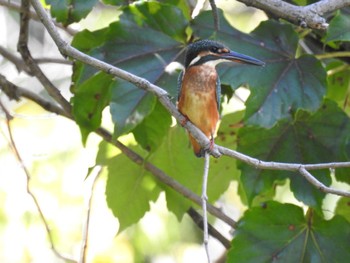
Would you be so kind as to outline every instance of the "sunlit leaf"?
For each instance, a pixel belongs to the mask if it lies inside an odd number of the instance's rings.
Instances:
[[[106,188],[106,198],[108,206],[112,211],[115,217],[117,217],[120,225],[119,228],[119,232],[123,231],[127,227],[138,222],[150,208],[149,202],[156,200],[160,192],[160,189],[155,181],[153,176],[148,173],[143,167],[130,160],[124,155],[118,155],[110,156],[108,147],[111,148],[104,142],[100,144],[98,162],[107,166],[108,172],[108,176]]]
[[[62,22],[65,26],[79,21],[83,18],[87,16],[99,0],[46,0],[46,3],[51,6],[50,10],[53,17],[55,17],[58,22]]]
[[[321,103],[326,91],[326,74],[320,62],[311,56],[303,56],[296,58],[296,51],[298,43],[298,36],[290,25],[270,21],[262,22],[260,26],[249,35],[236,30],[229,25],[220,12],[221,22],[221,27],[219,31],[213,34],[215,31],[212,23],[207,23],[211,18],[211,12],[207,12],[199,15],[193,22],[194,33],[201,38],[214,38],[224,43],[235,51],[249,55],[266,62],[266,67],[228,63],[219,67],[221,78],[223,84],[231,85],[235,88],[243,84],[248,84],[251,90],[251,94],[246,104],[246,118],[247,123],[267,127],[271,127],[279,120],[287,117],[291,117],[291,114],[300,108],[313,111],[317,110]]]
[[[345,143],[348,139],[350,131],[350,121],[347,115],[343,112],[332,101],[327,101],[316,113],[312,114],[305,111],[298,111],[293,121],[294,122],[282,121],[271,129],[266,129],[254,126],[240,129],[238,139],[238,151],[239,151],[264,161],[275,161],[295,163],[319,163],[326,162],[345,161],[348,159],[344,146]],[[250,204],[256,195],[270,190],[273,186],[275,181],[290,178],[291,184],[291,188],[296,198],[308,205],[316,208],[321,209],[322,202],[324,194],[297,173],[284,171],[260,170],[245,164],[241,164],[240,169],[242,170],[241,181]],[[316,170],[311,172],[315,177],[326,185],[330,185],[331,179],[328,170]]]
[[[290,263],[323,262],[344,262],[344,259],[350,258],[350,252],[348,245],[350,238],[350,224],[341,217],[336,216],[328,222],[310,210],[305,217],[303,211],[300,207],[289,204],[280,204],[276,202],[268,202],[259,207],[255,207],[247,211],[239,221],[232,244],[232,248],[229,250],[227,262],[263,263],[268,262],[286,262]]]
[[[350,224],[350,199],[347,197],[341,197],[338,201],[336,206],[335,213],[336,215],[340,215],[343,216]]]
[[[349,96],[350,88],[350,68],[348,68],[346,64],[340,61],[335,61],[328,64],[327,67],[328,74],[327,79],[328,86],[327,87],[327,97],[335,101],[337,101],[340,107],[344,107],[346,101]]]

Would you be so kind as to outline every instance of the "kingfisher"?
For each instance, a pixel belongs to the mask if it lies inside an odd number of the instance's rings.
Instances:
[[[201,40],[188,45],[185,57],[185,69],[180,73],[178,87],[179,85],[178,101],[177,106],[179,111],[185,116],[186,120],[190,121],[202,131],[210,140],[212,149],[214,143],[214,136],[220,116],[219,112],[221,91],[220,80],[215,66],[223,62],[235,62],[263,66],[265,63],[255,58],[232,51],[224,45],[216,41],[210,40]],[[195,139],[189,133],[189,138],[193,148],[194,152],[197,157],[203,157],[205,152]]]

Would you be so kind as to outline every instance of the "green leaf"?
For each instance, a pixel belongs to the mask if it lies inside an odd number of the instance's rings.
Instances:
[[[281,121],[271,129],[267,129],[255,126],[241,128],[238,135],[238,151],[265,161],[275,161],[295,163],[315,163],[345,161],[348,159],[344,146],[350,132],[350,122],[347,115],[331,101],[326,101],[322,107],[314,114],[304,111],[298,111],[294,118],[293,122],[285,121]],[[251,204],[255,196],[268,191],[273,187],[276,180],[279,181],[288,178],[291,180],[291,189],[297,199],[308,205],[321,210],[321,207],[324,194],[297,173],[285,171],[280,171],[260,170],[242,163],[240,166],[242,172],[241,177],[242,186],[245,191],[249,204]],[[315,177],[326,185],[330,185],[331,179],[328,170],[320,170],[311,172]]]
[[[187,38],[185,33],[188,22],[177,7],[167,5],[154,2],[143,2],[124,8],[119,21],[111,24],[108,28],[96,31],[96,37],[100,37],[104,41],[95,41],[96,45],[80,43],[94,37],[95,33],[86,31],[76,36],[74,42],[76,46],[83,48],[86,53],[146,79],[155,84],[165,88],[171,95],[175,97],[177,89],[177,72],[167,72],[167,66],[178,58],[183,52],[183,44]],[[110,107],[113,120],[115,123],[115,136],[132,131],[147,116],[152,112],[155,104],[155,99],[153,96],[125,81],[117,81],[112,86],[112,97]],[[79,85],[82,79],[93,78],[97,70],[79,63],[75,67],[73,82]],[[163,24],[168,16],[172,19],[171,24]]]
[[[350,199],[347,197],[342,197],[338,200],[337,205],[335,210],[335,214],[338,215],[343,216],[349,223],[350,221]]]
[[[133,131],[134,136],[137,142],[147,151],[154,152],[162,142],[162,140],[168,131],[170,127],[171,123],[171,117],[168,112],[161,103],[157,101],[154,109],[152,113],[145,118]]]
[[[50,10],[53,17],[55,17],[58,22],[62,22],[66,26],[79,21],[87,16],[99,0],[46,0],[46,3],[51,6]]]
[[[232,244],[232,248],[229,250],[227,262],[257,263],[270,262],[298,263],[315,262],[344,262],[344,260],[350,258],[350,251],[348,248],[350,237],[350,225],[346,220],[336,215],[332,220],[326,221],[311,211],[304,217],[302,208],[289,204],[282,204],[275,202],[268,202],[259,207],[255,207],[247,211],[239,221]]]
[[[242,125],[242,122],[245,111],[237,111],[223,116],[217,133],[217,137],[215,139],[215,143],[216,143],[222,146],[232,149],[236,149],[237,143],[237,134],[239,130],[239,129]]]
[[[189,144],[189,140],[185,130],[181,127],[176,126],[171,128],[163,143],[155,153],[150,156],[149,161],[158,167],[181,184],[199,195],[201,194],[202,180],[204,168],[204,160],[196,157],[195,156],[192,149]],[[236,177],[238,172],[235,165],[235,161],[230,158],[223,158],[217,159],[211,159],[209,172],[208,185],[208,197],[210,202],[217,200],[227,189],[231,180]],[[170,188],[164,185],[162,186],[165,190],[168,209],[174,213],[177,217],[180,220],[193,203],[182,196]]]
[[[100,127],[101,123],[102,113],[103,109],[107,106],[110,100],[111,94],[110,84],[112,83],[112,78],[108,75],[102,72],[100,72],[93,77],[87,80],[79,86],[79,88],[75,90],[75,96],[71,99],[73,106],[72,113],[81,130],[83,142],[85,143],[88,135],[90,132],[95,130]]]
[[[336,16],[332,19],[329,25],[329,27],[327,31],[326,40],[327,43],[333,41],[350,41],[350,19],[349,14],[347,14],[342,12],[338,12]]]
[[[211,12],[204,12],[194,19],[193,28],[196,35],[202,38],[214,38],[228,45],[232,50],[252,56],[266,62],[266,67],[259,67],[234,63],[225,64],[218,67],[222,84],[231,85],[236,88],[243,84],[248,84],[252,93],[246,103],[246,114],[245,118],[247,123],[267,127],[272,127],[277,121],[291,116],[291,114],[301,108],[302,109],[313,111],[317,110],[321,104],[326,91],[326,73],[320,62],[313,57],[306,55],[296,58],[296,51],[298,44],[298,37],[291,26],[286,24],[281,24],[269,20],[263,23],[249,35],[236,30],[229,25],[220,12],[221,24],[221,29],[213,35],[214,29],[212,23],[208,23],[212,16]]]
[[[346,67],[347,64],[340,61],[333,61],[327,65],[327,71],[333,74],[328,74],[327,78],[328,86],[327,93],[327,97],[334,100],[338,102],[341,107],[344,105],[344,100],[349,96],[350,82],[350,68]],[[342,69],[339,71],[337,70]]]
[[[151,94],[145,91],[139,89],[135,87],[124,81],[121,85],[115,82],[112,86],[112,99],[110,103],[110,110],[112,117],[113,122],[115,123],[114,134],[115,137],[119,137],[121,135],[130,131],[138,125],[145,117],[151,113],[156,102],[155,97]]]
[[[148,173],[142,166],[138,165],[129,159],[124,155],[115,155],[107,158],[105,157],[110,156],[110,150],[107,149],[112,146],[106,146],[105,142],[100,143],[99,156],[97,161],[107,166],[108,172],[108,176],[106,188],[106,198],[108,206],[112,211],[115,217],[117,217],[120,225],[119,228],[119,232],[123,231],[127,227],[138,222],[150,208],[149,201],[155,201],[159,195],[160,190],[155,181],[153,176]]]

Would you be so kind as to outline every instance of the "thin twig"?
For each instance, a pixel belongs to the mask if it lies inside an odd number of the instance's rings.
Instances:
[[[30,75],[32,74],[30,70],[23,61],[23,60],[19,58],[1,46],[0,47],[0,55],[2,56],[9,61],[14,64],[18,72],[24,71]]]
[[[208,224],[208,231],[209,235],[213,237],[219,241],[226,249],[230,249],[231,247],[231,242],[222,235],[219,231],[215,229],[216,228],[209,223]],[[189,207],[191,208],[187,211],[187,213],[191,218],[196,225],[202,230],[203,230],[203,218],[193,207]]]
[[[28,48],[28,41],[29,19],[29,0],[22,0],[20,16],[20,30],[18,43],[17,48],[21,55],[25,63],[32,73],[40,82],[52,98],[56,100],[60,104],[67,114],[70,114],[71,110],[71,105],[63,96],[60,92],[52,83],[46,76],[42,71],[33,58]]]
[[[298,171],[300,164],[277,163],[273,162],[264,162],[229,149],[216,145],[211,148],[211,142],[201,131],[184,117],[176,108],[174,104],[170,101],[168,93],[163,89],[153,84],[146,80],[114,66],[87,55],[74,48],[62,39],[47,13],[38,0],[31,0],[32,4],[38,15],[62,54],[70,57],[108,73],[114,76],[125,80],[133,84],[141,89],[145,90],[157,96],[159,100],[176,120],[180,123],[185,123],[184,128],[186,128],[204,149],[210,149],[210,154],[216,157],[220,156],[222,154],[235,158],[262,169],[283,170],[291,170]],[[326,169],[333,168],[350,167],[350,162],[337,162],[339,163],[313,164],[303,165],[307,170],[316,169]],[[338,194],[345,195],[341,190]]]
[[[94,188],[98,179],[101,174],[102,170],[102,167],[98,166],[97,165],[93,171],[91,188],[90,190],[87,199],[88,199],[85,224],[83,228],[83,236],[82,240],[80,258],[79,263],[84,263],[86,262],[88,241],[90,219],[92,200],[93,196]]]
[[[219,18],[218,11],[215,1],[216,0],[209,0],[209,1],[212,11],[214,21],[214,25],[215,31],[219,31],[220,29],[220,22]]]
[[[7,80],[4,76],[0,74],[0,90],[2,90],[9,98],[9,99],[18,101],[22,98],[25,98],[35,102],[40,106],[46,110],[53,113],[67,117],[70,117],[70,114],[68,114],[60,107],[55,104],[51,103],[48,101],[39,96],[38,94],[26,89],[20,87]]]
[[[350,192],[335,189],[326,186],[315,178],[312,174],[308,172],[304,166],[300,166],[300,167],[299,171],[301,175],[303,175],[306,180],[308,181],[318,189],[323,192],[347,197],[350,197]]]
[[[206,151],[205,150],[204,163],[203,179],[202,184],[202,192],[201,196],[202,200],[203,220],[203,242],[205,249],[208,263],[210,263],[210,257],[208,245],[209,240],[208,229],[207,208],[207,199],[208,201],[207,192],[207,186],[209,170],[210,156],[210,154]]]
[[[56,248],[54,244],[54,242],[51,230],[42,210],[41,209],[39,202],[36,197],[33,193],[30,188],[30,181],[31,177],[29,171],[25,165],[23,159],[22,159],[17,147],[14,139],[13,136],[10,122],[11,122],[12,118],[11,114],[9,112],[0,100],[0,108],[5,112],[6,120],[6,124],[11,145],[11,147],[26,176],[26,190],[29,195],[32,199],[34,203],[39,214],[39,216],[45,227],[46,231],[51,247],[52,250],[57,257],[70,262],[75,262],[77,261],[73,259],[60,253]]]

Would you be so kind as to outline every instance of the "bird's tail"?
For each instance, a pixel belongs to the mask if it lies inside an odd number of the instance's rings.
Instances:
[[[194,137],[190,134],[189,133],[189,138],[192,145],[193,149],[194,152],[197,157],[204,157],[205,152],[202,148],[198,143]]]

